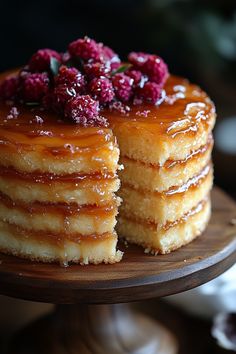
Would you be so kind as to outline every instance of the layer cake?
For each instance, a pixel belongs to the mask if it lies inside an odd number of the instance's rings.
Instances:
[[[74,262],[83,264],[94,263],[113,263],[121,260],[123,252],[117,251],[116,219],[118,220],[117,231],[120,238],[144,247],[146,253],[168,253],[190,242],[204,230],[210,217],[210,192],[213,181],[213,171],[211,161],[211,153],[213,144],[212,131],[215,121],[215,108],[208,96],[198,87],[181,78],[171,75],[163,81],[158,102],[154,103],[140,94],[141,102],[137,103],[122,99],[114,80],[112,91],[122,101],[122,109],[114,109],[114,95],[110,104],[103,104],[100,110],[104,124],[100,124],[102,118],[95,117],[95,124],[81,124],[85,117],[80,115],[75,124],[73,115],[78,108],[71,110],[72,121],[63,118],[61,113],[54,109],[46,109],[40,104],[24,99],[5,99],[0,102],[0,248],[2,252],[45,262],[58,261],[64,264]],[[3,87],[6,79],[10,80],[18,75],[21,80],[27,80],[22,71],[2,74],[0,78]],[[89,86],[91,95],[93,86]],[[86,108],[84,115],[88,119]],[[54,81],[58,80],[59,73]]]

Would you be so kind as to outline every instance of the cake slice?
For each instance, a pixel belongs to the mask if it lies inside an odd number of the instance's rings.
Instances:
[[[117,137],[121,155],[120,160],[124,167],[120,172],[121,187],[118,193],[123,201],[119,211],[117,229],[119,236],[130,242],[142,245],[146,251],[154,254],[161,253],[168,253],[190,242],[204,230],[210,217],[210,202],[209,197],[213,182],[213,173],[211,161],[211,154],[213,143],[212,132],[215,122],[215,108],[207,95],[198,87],[181,78],[170,76],[164,87],[166,94],[164,101],[158,106],[145,105],[132,107],[126,118],[115,113],[107,115],[114,133]]]
[[[210,217],[210,192],[213,181],[211,154],[213,144],[212,131],[215,121],[215,108],[208,96],[198,87],[181,78],[169,75],[167,66],[161,58],[152,54],[131,52],[128,57],[128,63],[123,63],[111,49],[86,37],[69,44],[68,51],[62,55],[50,49],[41,49],[33,55],[26,66],[17,71],[4,73],[0,77],[0,251],[44,262],[56,261],[66,264],[73,262],[84,264],[113,263],[121,260],[122,254],[117,248],[116,220],[119,238],[143,246],[147,253],[168,253],[190,242],[204,230]]]
[[[114,230],[119,201],[115,194],[119,187],[119,181],[117,174],[119,151],[116,141],[110,129],[93,127],[83,128],[72,125],[57,122],[57,115],[44,114],[36,110],[29,112],[24,106],[18,109],[17,119],[9,119],[9,106],[3,102],[0,107],[1,114],[0,121],[0,165],[0,247],[2,251],[29,258],[43,261],[78,262],[83,264],[104,262],[111,263],[121,260],[121,252],[116,252],[117,236]],[[33,120],[39,115],[43,116],[40,124]]]

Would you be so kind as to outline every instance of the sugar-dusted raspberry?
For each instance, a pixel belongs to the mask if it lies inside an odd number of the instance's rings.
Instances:
[[[65,112],[66,117],[71,118],[74,120],[81,117],[85,117],[91,119],[96,118],[99,114],[99,102],[91,98],[91,96],[87,95],[83,95],[81,96],[77,96],[66,103]]]
[[[93,97],[103,104],[112,101],[112,100],[114,97],[115,96],[113,86],[111,82],[108,78],[102,77],[98,78],[95,78],[90,82],[89,87],[91,93]]]
[[[157,104],[159,99],[161,98],[162,91],[162,87],[154,82],[146,82],[143,87],[144,88],[140,88],[138,95],[145,101],[153,104]]]
[[[77,93],[81,93],[85,88],[86,82],[84,75],[81,74],[77,69],[73,67],[69,68],[65,66],[61,66],[58,74],[55,78],[55,82],[56,86],[59,85],[66,85],[69,87],[73,87],[74,89]]]
[[[74,87],[67,86],[66,84],[60,84],[55,87],[52,93],[51,100],[51,109],[57,112],[63,112],[64,108],[68,101],[70,101],[72,98],[76,96],[76,92],[74,88]]]
[[[143,87],[143,86],[148,79],[147,76],[143,75],[143,73],[141,71],[137,70],[129,69],[131,70],[127,70],[125,73],[134,80],[134,87]]]
[[[99,102],[93,99],[88,95],[84,95],[82,96],[78,96],[74,98],[73,98],[66,104],[65,109],[65,116],[70,119],[79,124],[85,127],[88,126],[105,126],[107,125],[107,121],[104,117],[100,116],[99,115]]]
[[[146,61],[149,55],[145,53],[141,52],[131,52],[130,54],[129,52],[128,58],[129,62],[133,64],[135,68],[140,69],[141,69],[143,65]]]
[[[142,69],[145,74],[147,74],[150,80],[158,84],[163,86],[165,82],[169,75],[167,66],[163,59],[159,57],[154,55],[150,55],[144,65]]]
[[[90,37],[84,37],[86,38],[76,40],[69,44],[68,51],[72,57],[77,57],[81,58],[85,60],[93,59],[99,62],[101,54],[101,49],[98,43],[92,39],[88,38]]]
[[[50,66],[50,61],[52,57],[56,59],[60,62],[61,62],[61,55],[57,52],[53,50],[49,49],[40,49],[32,56],[29,62],[29,70],[33,72],[41,72],[49,70]]]
[[[111,71],[111,67],[109,62],[104,62],[106,63],[101,62],[97,62],[91,61],[84,65],[84,70],[89,79],[92,79],[96,77],[105,76],[105,77],[109,75]]]
[[[149,77],[150,81],[152,81],[163,86],[169,74],[168,72],[168,68],[166,64],[163,60],[163,59],[158,56],[150,54],[148,54],[140,52],[131,52],[128,56],[129,61],[134,65],[134,67],[138,69]]]
[[[29,74],[24,77],[22,84],[22,91],[23,97],[26,102],[40,102],[43,97],[49,90],[49,79],[47,74],[45,73],[32,73],[34,74]]]
[[[123,102],[125,102],[129,101],[133,94],[133,86],[134,80],[130,77],[126,75],[123,73],[118,73],[120,74],[115,74],[112,79],[112,81],[115,93],[117,98]]]
[[[102,53],[103,61],[108,63],[109,61],[111,69],[111,70],[115,70],[116,69],[120,66],[120,62],[121,62],[119,57],[110,47],[102,45]]]
[[[0,98],[4,99],[4,100],[16,98],[17,94],[19,87],[19,78],[15,76],[13,76],[5,79],[0,85]]]

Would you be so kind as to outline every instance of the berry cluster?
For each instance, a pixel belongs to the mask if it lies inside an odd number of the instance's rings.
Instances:
[[[0,85],[0,98],[7,100],[17,100],[22,103],[29,103],[40,104],[46,109],[54,111],[83,126],[106,125],[106,119],[99,114],[105,108],[119,111],[122,115],[129,110],[128,104],[140,104],[144,102],[155,105],[159,104],[163,90],[163,86],[168,76],[168,68],[164,61],[158,56],[139,52],[131,52],[128,56],[128,63],[122,64],[117,54],[110,48],[89,38],[85,37],[69,44],[67,52],[62,54],[50,49],[42,49],[33,54],[28,63],[17,76],[12,76],[4,80]]]

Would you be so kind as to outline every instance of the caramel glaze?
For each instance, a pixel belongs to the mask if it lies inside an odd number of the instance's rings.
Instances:
[[[187,222],[190,217],[202,211],[206,204],[209,199],[209,197],[205,197],[202,201],[198,203],[198,205],[193,208],[182,216],[182,217],[177,220],[173,221],[174,222],[167,221],[165,225],[161,226],[162,231],[166,231],[173,227]],[[137,223],[141,225],[146,226],[155,230],[157,229],[158,224],[152,221],[142,219],[132,216],[123,215],[121,211],[120,217],[123,219]]]
[[[117,178],[116,174],[109,172],[96,172],[87,174],[77,173],[61,175],[57,175],[52,173],[48,173],[32,172],[30,173],[20,172],[11,167],[0,166],[0,176],[5,177],[12,179],[27,181],[34,183],[40,183],[49,185],[53,182],[60,182],[73,184],[77,184],[84,181],[90,180],[94,182],[104,180],[113,180]]]
[[[76,203],[69,203],[71,204],[63,203],[47,203],[41,202],[25,203],[21,201],[13,201],[6,195],[0,192],[0,203],[4,204],[7,208],[14,209],[18,209],[27,212],[31,215],[36,214],[46,214],[50,213],[63,215],[65,217],[81,214],[98,217],[107,217],[117,212],[118,201],[114,198],[109,204],[103,206],[99,206],[95,204],[93,205],[79,205]]]
[[[185,79],[171,75],[167,81],[164,88],[165,94],[162,102],[159,106],[147,105],[149,104],[143,105],[131,106],[129,114],[126,116],[122,116],[118,113],[105,111],[104,114],[108,119],[111,127],[120,126],[124,129],[127,129],[131,127],[137,128],[140,134],[147,131],[156,138],[159,136],[166,136],[173,138],[177,135],[181,134],[193,136],[198,131],[199,124],[203,124],[206,131],[208,129],[208,125],[213,115],[215,115],[215,108],[213,103],[209,98],[206,93],[201,90],[198,86],[191,84]]]
[[[79,153],[83,153],[90,154],[94,149],[98,149],[106,146],[108,142],[116,142],[111,130],[112,129],[96,127],[84,128],[66,120],[56,114],[47,112],[35,107],[23,107],[9,102],[5,103],[0,103],[0,147],[9,146],[12,144],[17,145],[17,149],[37,149],[42,151],[46,154],[49,153],[58,157]],[[198,87],[179,77],[170,76],[165,86],[165,95],[163,101],[160,106],[144,105],[130,106],[130,111],[125,117],[119,113],[106,110],[101,112],[108,120],[111,128],[115,125],[121,125],[125,128],[131,126],[138,127],[140,134],[142,134],[142,130],[147,130],[156,137],[164,134],[173,138],[178,134],[195,133],[200,122],[207,125],[210,118],[215,112],[214,106],[206,94]],[[16,106],[19,113],[18,117],[13,118],[9,115],[12,105]],[[37,116],[43,118],[43,123],[39,125],[36,121]],[[1,74],[0,79],[6,78],[7,74]]]
[[[138,160],[136,160],[126,156],[121,156],[126,160],[133,161],[133,162],[141,164],[145,166],[150,167],[155,169],[159,169],[159,168],[168,170],[168,169],[172,168],[177,165],[186,165],[190,159],[193,160],[197,160],[209,151],[212,151],[213,145],[213,138],[211,133],[206,144],[198,149],[191,152],[185,159],[181,160],[167,160],[164,165],[160,166],[160,165],[148,163]]]
[[[25,229],[17,225],[6,222],[0,222],[3,226],[3,232],[5,228],[16,237],[21,238],[33,240],[40,242],[44,241],[59,247],[63,250],[64,249],[65,241],[71,241],[79,244],[82,240],[84,245],[85,241],[91,242],[100,242],[100,241],[116,237],[115,234],[109,233],[85,235],[80,234],[76,233],[75,234],[71,233],[67,234],[68,233],[59,233],[45,232]],[[66,254],[65,257],[66,259]]]
[[[198,188],[204,181],[212,170],[212,164],[208,163],[198,175],[196,175],[188,180],[187,182],[180,186],[175,186],[170,188],[166,191],[160,192],[152,192],[138,188],[138,192],[147,195],[147,192],[155,195],[159,195],[162,197],[179,196],[177,195],[182,194],[190,190],[194,190]],[[135,187],[127,183],[123,183],[122,185],[123,187],[135,190]]]

